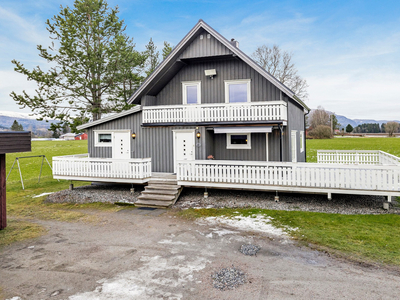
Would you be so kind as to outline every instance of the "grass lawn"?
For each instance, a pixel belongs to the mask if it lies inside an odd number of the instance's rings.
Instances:
[[[306,140],[307,154],[307,162],[317,162],[317,150],[380,150],[391,154],[400,157],[400,138],[370,138],[361,137],[357,138],[344,138],[324,139],[320,139]]]

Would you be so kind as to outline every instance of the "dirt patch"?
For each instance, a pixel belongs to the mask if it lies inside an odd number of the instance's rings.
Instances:
[[[6,298],[19,297],[23,299],[209,299],[374,299],[396,299],[400,288],[399,277],[385,270],[354,265],[328,257],[324,253],[300,247],[286,236],[253,231],[216,222],[194,222],[181,219],[168,212],[132,209],[115,212],[97,212],[102,221],[98,224],[72,223],[45,221],[39,223],[48,229],[48,234],[34,240],[18,243],[2,249],[0,255],[0,285]],[[232,290],[222,291],[213,287],[212,274],[233,265],[246,275],[246,282]],[[258,245],[260,249],[255,257],[244,255],[239,251],[243,244]]]

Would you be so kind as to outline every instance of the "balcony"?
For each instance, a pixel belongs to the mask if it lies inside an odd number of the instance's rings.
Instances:
[[[283,101],[269,101],[267,102],[230,103],[206,104],[176,105],[162,106],[147,106],[143,107],[143,124],[152,124],[156,125],[181,123],[192,124],[200,123],[205,124],[247,122],[259,122],[264,123],[287,122],[287,104]]]

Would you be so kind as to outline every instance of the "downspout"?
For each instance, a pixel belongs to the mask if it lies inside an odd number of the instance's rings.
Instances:
[[[280,160],[282,163],[283,159],[282,161],[283,157],[283,143],[282,134],[283,128],[282,124],[277,125],[279,126],[280,134]]]

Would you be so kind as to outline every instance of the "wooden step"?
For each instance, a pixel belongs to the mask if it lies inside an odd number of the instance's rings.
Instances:
[[[136,199],[145,200],[152,200],[169,201],[173,201],[176,197],[175,195],[171,195],[155,194],[143,194],[145,195],[141,195]]]
[[[151,179],[148,183],[148,185],[177,185],[177,180],[175,179]]]
[[[154,189],[156,190],[148,189],[150,190],[145,190],[140,193],[143,194],[157,194],[170,195],[174,195],[178,194],[178,189],[176,190],[158,190]]]
[[[142,201],[144,200],[139,200],[135,202],[135,206],[142,207],[153,207],[162,208],[166,208],[173,204],[174,201],[162,201],[152,200],[148,200]]]
[[[147,190],[151,189],[154,190],[154,189],[161,190],[176,190],[181,188],[181,186],[179,185],[157,184],[153,184],[155,185],[151,185],[145,186],[146,191]]]

